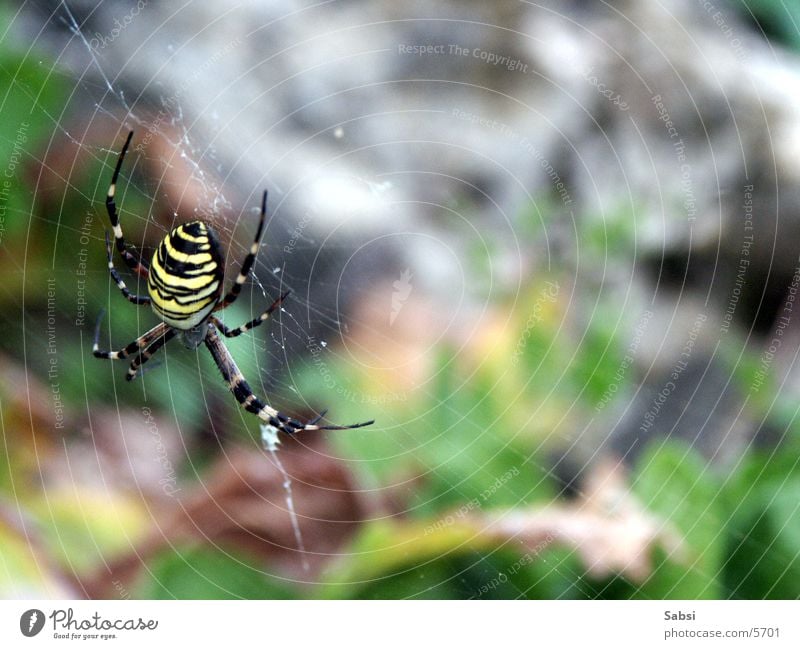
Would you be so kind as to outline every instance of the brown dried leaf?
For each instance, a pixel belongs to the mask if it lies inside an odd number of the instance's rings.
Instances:
[[[683,540],[667,523],[648,513],[630,492],[621,466],[609,462],[599,464],[590,475],[585,492],[576,503],[523,510],[513,510],[497,514],[470,515],[473,524],[481,527],[483,533],[499,542],[522,541],[530,551],[537,552],[554,542],[572,548],[578,553],[590,574],[598,578],[620,573],[637,582],[643,582],[652,572],[651,553],[656,546],[663,547],[669,555],[679,561],[686,560],[686,548]]]
[[[300,553],[286,504],[284,478],[268,453],[259,449],[236,448],[219,457],[203,482],[196,487],[179,489],[171,503],[154,512],[153,526],[145,541],[139,544],[134,551],[82,582],[94,598],[115,596],[109,586],[116,580],[129,584],[133,575],[154,555],[177,544],[207,543],[246,551],[288,574],[303,579],[311,578],[347,542],[372,507],[368,499],[360,494],[346,465],[327,454],[323,440],[305,437],[303,443],[287,439],[279,452],[281,461],[291,479],[293,499],[306,552]],[[309,570],[303,568],[303,559],[308,562]]]

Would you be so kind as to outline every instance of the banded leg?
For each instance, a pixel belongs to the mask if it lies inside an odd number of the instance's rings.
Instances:
[[[324,413],[305,423],[292,419],[259,400],[255,395],[220,338],[213,324],[209,324],[207,333],[204,341],[229,388],[244,409],[258,416],[262,421],[285,433],[292,435],[300,431],[323,430],[339,430],[352,429],[370,425],[373,421],[364,422],[347,426],[317,425]]]
[[[138,370],[162,347],[177,334],[177,330],[173,328],[169,328],[165,334],[154,341],[135,357],[131,364],[125,377],[127,381],[131,381],[143,373]]]
[[[172,328],[164,322],[160,323],[119,351],[104,351],[99,349],[100,325],[104,314],[104,310],[99,316],[96,325],[92,353],[97,358],[116,360],[123,359],[138,351],[146,348],[159,338],[165,335]]]
[[[281,304],[290,293],[292,291],[287,291],[272,303],[273,304],[258,317],[245,324],[234,329],[230,329],[221,321],[216,316],[212,316],[211,320],[218,327],[225,337],[231,338],[236,337],[258,326],[267,320],[270,316]]]
[[[125,242],[122,230],[119,221],[115,200],[116,186],[122,165],[133,135],[133,130],[128,135],[118,158],[106,198],[106,207],[114,234],[117,249],[129,268],[140,276],[146,279],[148,276],[148,268],[134,255],[125,248]]]
[[[113,261],[113,254],[110,240],[107,230],[105,235],[108,263],[108,267],[110,274],[125,298],[136,305],[149,305],[152,299],[148,296],[142,296],[132,293],[127,287],[125,283],[115,268]]]
[[[242,287],[248,276],[257,255],[266,218],[267,191],[265,190],[263,194],[262,201],[260,219],[254,241],[247,256],[243,262],[239,273],[231,289],[215,309],[215,311],[222,310],[234,302],[240,294]]]

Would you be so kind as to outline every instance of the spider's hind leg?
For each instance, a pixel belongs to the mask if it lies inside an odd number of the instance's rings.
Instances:
[[[113,231],[117,249],[128,267],[142,278],[147,279],[149,270],[146,265],[139,259],[125,248],[125,242],[116,206],[116,187],[118,179],[125,156],[132,139],[133,131],[130,131],[118,157],[106,197],[106,208]]]
[[[263,192],[259,224],[254,239],[247,256],[243,262],[239,273],[233,285],[230,290],[220,302],[215,310],[221,310],[226,308],[236,301],[255,261],[259,249],[261,236],[263,231],[266,220],[266,207],[268,194],[266,190]]]
[[[287,291],[273,302],[261,315],[247,323],[234,329],[230,329],[220,320],[216,317],[211,317],[214,324],[218,327],[225,337],[236,337],[264,323],[289,295],[291,291]]]
[[[151,298],[148,296],[142,296],[132,293],[128,288],[114,266],[112,250],[110,239],[106,230],[105,237],[107,253],[108,267],[110,273],[117,286],[125,298],[134,304],[139,305],[147,305],[151,304]]]

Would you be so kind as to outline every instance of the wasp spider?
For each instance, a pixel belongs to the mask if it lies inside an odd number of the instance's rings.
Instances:
[[[140,257],[126,248],[115,202],[116,183],[133,135],[132,131],[128,136],[118,158],[106,199],[106,205],[118,251],[128,267],[147,282],[148,296],[136,295],[129,290],[114,266],[111,240],[106,231],[106,247],[109,273],[125,298],[136,305],[150,305],[162,321],[146,333],[119,351],[103,351],[99,349],[100,324],[103,314],[98,317],[92,354],[98,358],[116,360],[134,356],[126,375],[127,380],[134,380],[150,357],[173,338],[179,335],[188,349],[196,349],[202,342],[207,347],[227,384],[240,405],[272,427],[289,434],[305,430],[339,430],[357,428],[375,423],[370,421],[347,426],[318,425],[324,413],[305,423],[290,418],[263,402],[255,395],[219,336],[219,331],[227,338],[235,337],[265,322],[287,296],[288,292],[280,296],[260,316],[237,328],[231,330],[214,314],[231,305],[238,297],[256,258],[266,217],[267,191],[263,194],[259,225],[253,242],[233,286],[223,297],[224,260],[216,233],[210,224],[197,220],[177,226],[163,238],[148,265]]]

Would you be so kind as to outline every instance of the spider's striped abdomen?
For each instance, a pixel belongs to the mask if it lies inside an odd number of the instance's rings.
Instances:
[[[224,273],[224,263],[216,234],[210,226],[201,221],[194,221],[176,227],[161,241],[151,261],[148,280],[148,291],[152,301],[152,309],[168,324],[183,331],[191,329],[207,318],[217,303],[221,292]]]

